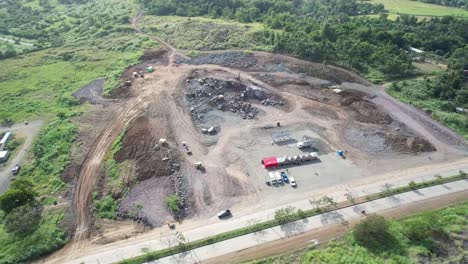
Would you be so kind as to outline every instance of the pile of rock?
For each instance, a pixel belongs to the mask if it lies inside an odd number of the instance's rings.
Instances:
[[[259,109],[255,107],[251,104],[247,102],[237,101],[230,101],[227,103],[227,107],[231,112],[235,113],[239,113],[242,118],[245,119],[252,119],[259,113]]]

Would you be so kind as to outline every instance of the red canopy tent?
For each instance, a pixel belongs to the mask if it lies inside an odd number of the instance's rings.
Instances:
[[[265,168],[271,168],[278,167],[278,161],[276,157],[268,157],[270,158],[265,158],[262,160],[262,164],[263,164]]]

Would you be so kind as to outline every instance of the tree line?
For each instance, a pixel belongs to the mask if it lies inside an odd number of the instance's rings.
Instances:
[[[426,3],[435,4],[445,6],[455,7],[467,9],[468,11],[468,0],[418,0],[418,1]]]

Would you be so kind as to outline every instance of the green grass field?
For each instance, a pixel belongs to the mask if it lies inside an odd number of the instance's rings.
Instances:
[[[416,1],[406,0],[371,0],[370,2],[377,4],[383,4],[388,11],[392,14],[405,14],[419,16],[439,17],[451,15],[452,16],[468,18],[468,11],[458,8],[448,7],[437,5],[424,3]]]
[[[265,27],[260,23],[241,23],[234,21],[229,21],[218,19],[214,19],[199,17],[190,18],[174,16],[147,16],[141,24],[142,29],[146,32],[156,35],[166,40],[179,49],[193,50],[249,49],[254,50],[271,51],[272,47],[263,43],[268,43],[263,33]]]

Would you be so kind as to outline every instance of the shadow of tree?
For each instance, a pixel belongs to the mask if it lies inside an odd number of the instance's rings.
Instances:
[[[338,212],[337,211],[333,211],[328,213],[322,214],[320,219],[322,224],[326,225],[331,224],[340,224],[347,225],[349,224],[347,220],[345,220],[344,216]]]
[[[299,221],[294,221],[296,222],[291,222],[280,226],[281,229],[286,235],[287,236],[295,235],[304,231],[305,224],[304,223]]]

